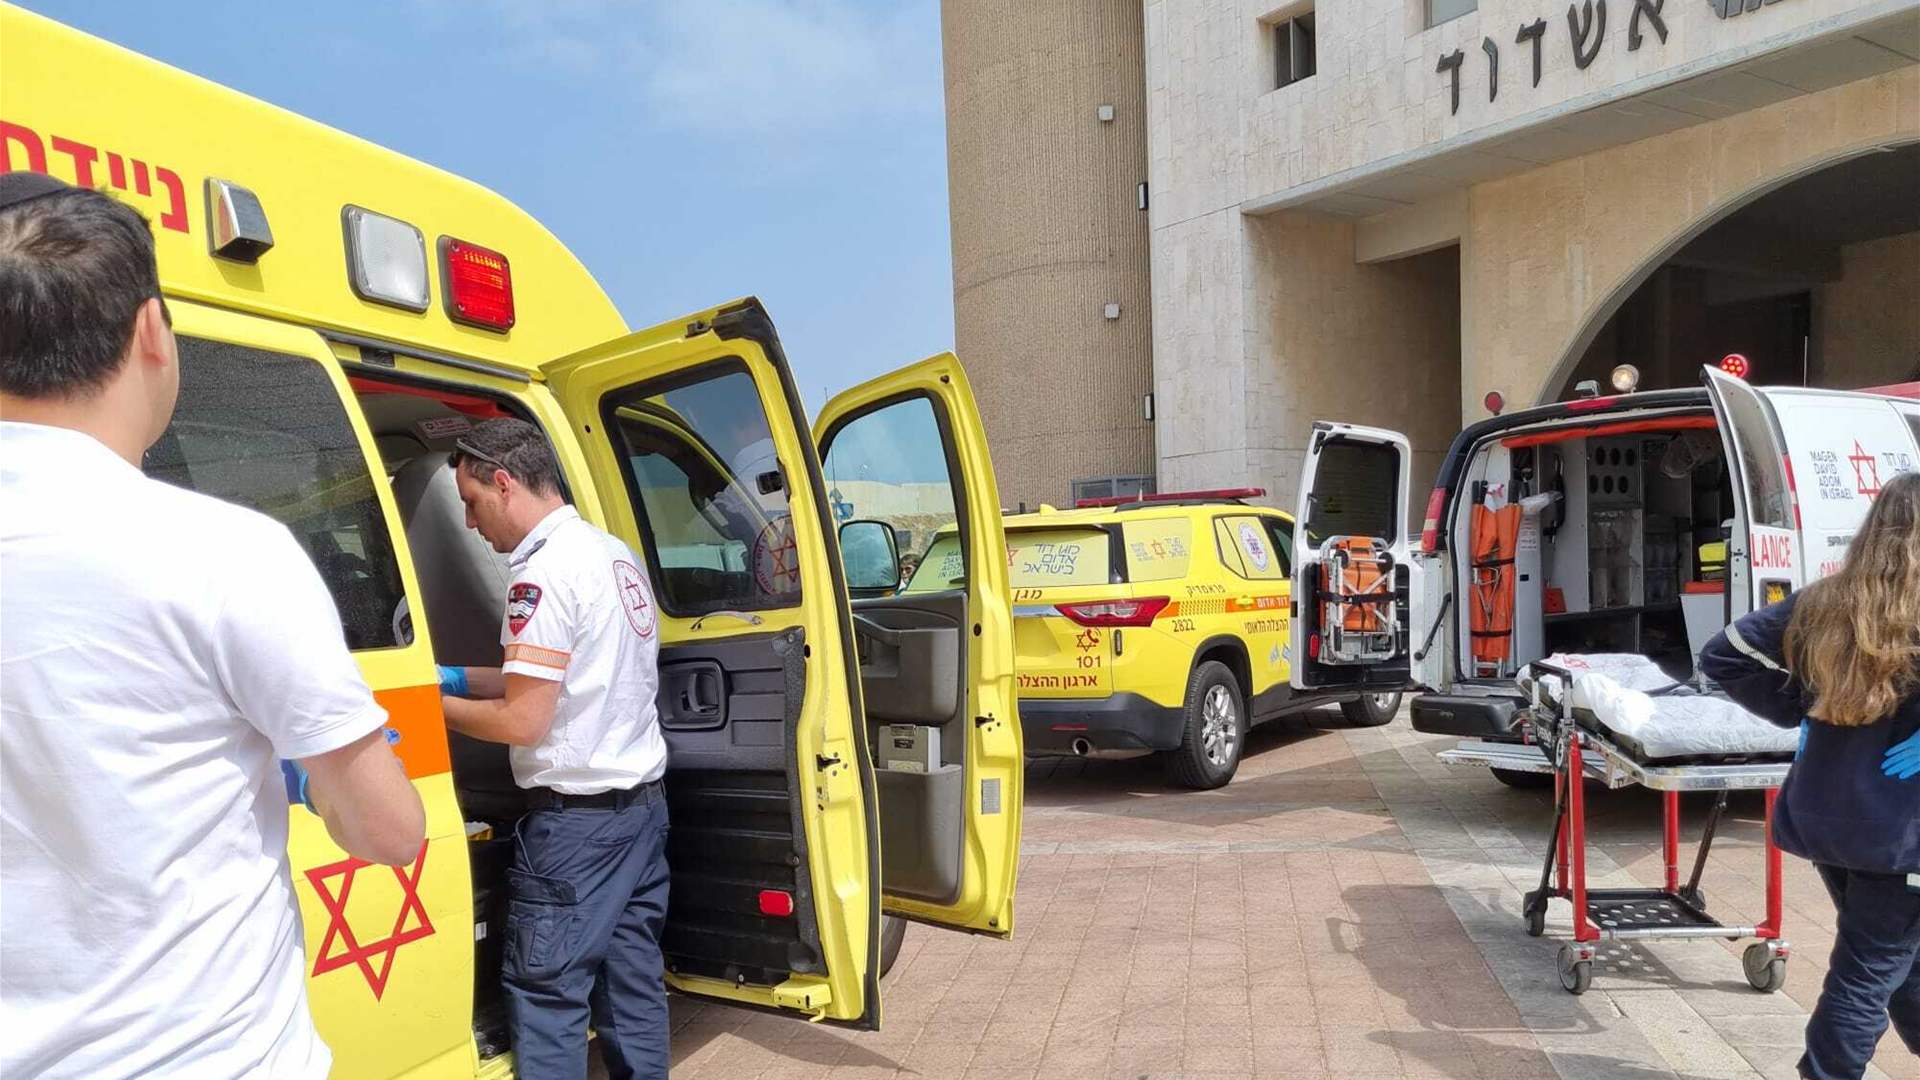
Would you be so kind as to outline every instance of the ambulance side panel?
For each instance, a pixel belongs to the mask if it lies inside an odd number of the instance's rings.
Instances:
[[[1801,586],[1838,570],[1853,537],[1882,486],[1894,475],[1920,468],[1920,449],[1916,449],[1916,426],[1920,424],[1920,403],[1894,401],[1862,395],[1794,389],[1764,389],[1759,392],[1772,407],[1783,434],[1799,511]]]
[[[146,457],[148,474],[258,509],[287,525],[315,563],[339,607],[349,646],[377,700],[387,711],[389,738],[425,805],[427,840],[411,866],[395,868],[368,864],[339,850],[316,815],[297,803],[290,808],[289,857],[303,924],[309,1002],[320,1034],[333,1052],[336,1076],[469,1076],[474,1064],[471,1018],[474,920],[466,835],[455,793],[429,632],[408,603],[422,594],[389,485],[383,482],[377,452],[345,377],[321,338],[311,330],[177,300],[169,301],[181,350],[182,394],[171,427]]]

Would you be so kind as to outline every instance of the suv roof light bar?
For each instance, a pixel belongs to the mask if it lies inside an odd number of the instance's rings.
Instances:
[[[1139,503],[1193,502],[1216,501],[1235,501],[1266,496],[1265,488],[1246,487],[1238,488],[1212,489],[1110,497],[1078,499],[1074,504],[1076,508],[1118,507]]]

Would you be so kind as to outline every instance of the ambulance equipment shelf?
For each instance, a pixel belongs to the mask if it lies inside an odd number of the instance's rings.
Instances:
[[[1782,858],[1771,831],[1775,801],[1791,763],[1646,765],[1601,733],[1582,728],[1572,712],[1572,693],[1563,694],[1558,708],[1545,701],[1537,681],[1517,728],[1528,741],[1518,744],[1469,739],[1438,755],[1442,762],[1554,775],[1555,779],[1555,825],[1537,889],[1526,895],[1522,914],[1529,936],[1542,936],[1549,901],[1557,896],[1571,902],[1574,915],[1574,940],[1560,948],[1557,967],[1562,987],[1577,995],[1590,988],[1597,941],[1672,938],[1756,939],[1743,953],[1742,966],[1749,984],[1761,992],[1776,992],[1784,983],[1790,947],[1782,938]],[[1636,785],[1662,792],[1665,882],[1662,888],[1590,889],[1587,885],[1585,780],[1597,781],[1611,790]],[[1757,925],[1725,925],[1708,914],[1699,884],[1731,790],[1763,790],[1765,811],[1765,919]],[[1700,841],[1688,880],[1683,884],[1679,875],[1680,793],[1718,792]],[[1572,672],[1537,660],[1533,666],[1572,685]]]

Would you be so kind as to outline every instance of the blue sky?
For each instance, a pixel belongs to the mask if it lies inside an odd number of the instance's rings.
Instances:
[[[952,346],[952,300],[938,4],[936,0],[423,0],[302,5],[214,0],[169,9],[124,0],[23,0],[32,10],[480,182],[500,192],[544,222],[586,263],[633,326],[646,326],[737,295],[758,294],[773,314],[811,411],[832,391]]]

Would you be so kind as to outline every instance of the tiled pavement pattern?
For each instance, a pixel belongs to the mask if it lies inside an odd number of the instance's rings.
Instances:
[[[1788,934],[1796,948],[1785,992],[1768,997],[1746,988],[1733,947],[1716,942],[1655,942],[1597,970],[1593,990],[1578,1000],[1559,990],[1552,963],[1569,916],[1556,902],[1545,940],[1523,936],[1518,897],[1537,874],[1551,817],[1548,794],[1507,790],[1482,771],[1441,766],[1431,755],[1451,742],[1414,735],[1403,718],[1384,729],[1356,732],[1261,728],[1233,785],[1214,793],[1172,792],[1149,762],[1067,762],[1031,768],[1015,941],[1003,942],[914,927],[884,991],[884,1030],[856,1033],[674,1000],[674,1076],[683,1078],[1110,1077],[1438,1078],[1502,1080],[1616,1078],[1792,1078],[1800,1029],[1823,976],[1833,912],[1809,867],[1788,859]],[[1643,791],[1620,791],[1590,799],[1595,884],[1655,881],[1660,872],[1658,800]],[[1737,799],[1703,886],[1721,917],[1754,922],[1760,904],[1758,798]],[[1890,1034],[1870,1075],[1885,1080],[1920,1080],[1920,1066]]]

